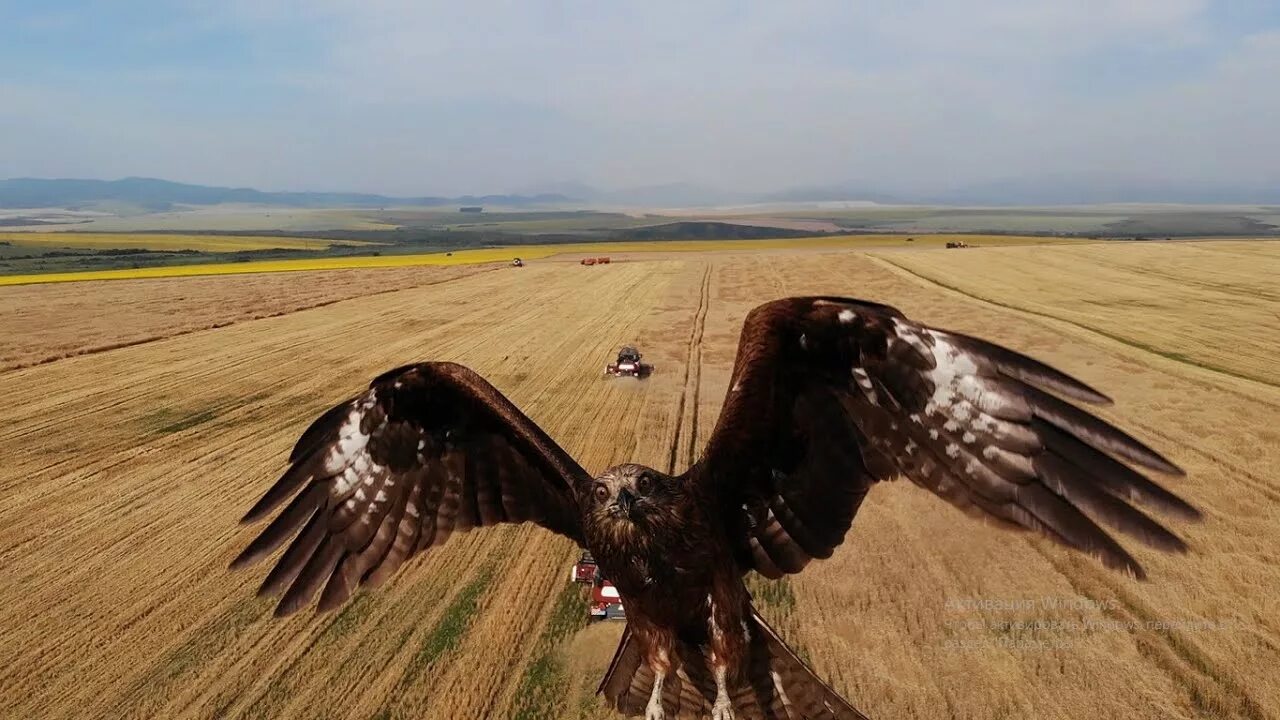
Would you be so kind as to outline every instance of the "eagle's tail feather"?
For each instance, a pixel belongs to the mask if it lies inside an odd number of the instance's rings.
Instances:
[[[597,690],[597,694],[603,694],[611,705],[627,716],[643,716],[653,688],[654,676],[630,630],[626,628],[610,665]],[[709,715],[714,695],[714,683],[699,652],[693,648],[681,648],[681,667],[674,676],[664,679],[663,705],[669,720],[680,718],[701,718]],[[697,660],[690,664],[686,658]]]
[[[785,643],[753,608],[751,618],[751,637],[750,654],[741,677],[730,691],[736,718],[740,720],[866,720],[868,719],[819,678]],[[709,717],[716,692],[707,657],[702,649],[690,646],[680,648],[678,671],[663,682],[663,704],[668,720]],[[644,659],[642,650],[627,628],[599,689],[613,707],[628,716],[643,716],[653,686],[654,676]]]
[[[751,657],[745,679],[755,690],[761,706],[766,707],[763,718],[785,720],[867,720],[869,719],[815,674],[807,664],[793,652],[753,607],[751,617]]]

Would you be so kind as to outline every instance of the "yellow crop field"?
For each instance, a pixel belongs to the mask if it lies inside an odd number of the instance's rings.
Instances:
[[[100,249],[141,249],[157,251],[170,251],[191,250],[203,252],[233,252],[272,249],[321,250],[333,245],[370,245],[374,244],[358,241],[243,235],[213,235],[145,233],[19,232],[0,232],[0,242],[7,242],[16,246]]]
[[[1272,286],[1280,243],[1183,243],[891,250],[851,246],[733,246],[637,254],[606,267],[580,268],[573,253],[598,251],[550,245],[563,259],[514,268],[357,268],[271,278],[249,275],[0,287],[0,350],[13,361],[0,374],[0,689],[0,718],[611,718],[593,694],[620,632],[620,624],[587,625],[580,590],[567,583],[572,544],[529,525],[461,534],[333,614],[271,618],[272,602],[253,597],[265,568],[232,574],[224,568],[254,533],[236,522],[280,472],[293,441],[315,415],[393,366],[424,359],[457,360],[487,376],[593,473],[625,459],[680,471],[697,455],[720,409],[743,316],[759,302],[795,294],[841,294],[890,303],[922,321],[990,338],[1045,359],[1115,397],[1101,413],[1168,454],[1189,476],[1166,483],[1206,513],[1203,523],[1172,525],[1193,549],[1187,556],[1165,556],[1127,542],[1151,578],[1141,583],[1047,542],[983,524],[903,481],[874,488],[836,555],[785,581],[751,583],[762,612],[854,704],[874,718],[1280,718],[1280,564],[1280,395],[1265,348],[1280,347],[1280,304]],[[600,370],[623,343],[636,343],[657,369],[644,381],[606,381]],[[167,313],[142,311],[153,288],[162,292]],[[539,257],[523,247],[489,258]],[[248,291],[266,309],[231,302]],[[198,310],[224,298],[227,314]],[[331,292],[311,289],[339,277]]]
[[[1079,242],[1035,236],[985,236],[940,234],[915,236],[897,235],[855,235],[792,239],[750,240],[638,241],[520,245],[418,254],[267,260],[253,262],[215,263],[139,268],[14,275],[0,275],[0,286],[94,280],[111,280],[366,268],[387,268],[429,265],[458,265],[509,261],[516,256],[528,260],[575,254],[606,255],[664,252],[744,252],[848,249],[882,247],[938,247],[950,240],[961,239],[972,244],[995,246]],[[136,236],[141,244],[150,236]],[[262,249],[248,247],[228,249]],[[189,236],[197,240],[206,238]]]

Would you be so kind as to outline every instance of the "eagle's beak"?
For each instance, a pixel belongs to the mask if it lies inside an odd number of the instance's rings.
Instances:
[[[615,506],[619,510],[619,514],[630,517],[634,506],[635,498],[628,489],[624,488],[618,492],[615,502]]]

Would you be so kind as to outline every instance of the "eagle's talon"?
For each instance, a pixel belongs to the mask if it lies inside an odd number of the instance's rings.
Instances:
[[[659,650],[658,655],[659,663],[652,666],[654,673],[654,680],[648,703],[646,707],[645,720],[665,720],[665,715],[662,703],[664,681],[668,671],[668,653],[664,650]]]
[[[731,701],[726,697],[722,697],[717,699],[712,708],[712,720],[734,720],[735,716],[733,710]]]

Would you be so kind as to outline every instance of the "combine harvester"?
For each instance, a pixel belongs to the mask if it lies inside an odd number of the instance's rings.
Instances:
[[[653,366],[642,362],[640,353],[632,346],[624,346],[619,352],[615,363],[607,365],[605,375],[615,377],[629,377],[646,378],[653,370]]]
[[[590,621],[611,620],[625,620],[627,615],[616,587],[601,575],[597,564],[589,552],[584,552],[577,563],[571,569],[571,582],[590,585],[589,616]]]

